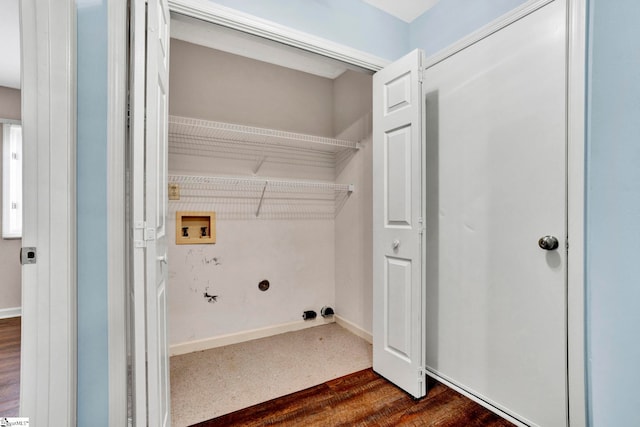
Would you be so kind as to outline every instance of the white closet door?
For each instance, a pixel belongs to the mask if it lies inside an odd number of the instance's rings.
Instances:
[[[374,292],[373,297],[373,364],[374,370],[415,397],[422,397],[427,392],[423,370],[424,341],[423,314],[423,262],[421,254],[423,231],[422,180],[423,166],[422,145],[422,94],[419,76],[423,54],[416,50],[375,74],[373,81],[373,176],[373,267]]]
[[[133,254],[134,348],[135,357],[134,368],[135,381],[134,390],[136,425],[170,426],[169,371],[166,306],[168,268],[167,261],[167,217],[168,90],[169,10],[167,0],[148,0],[145,19],[145,1],[134,1],[132,8],[132,85],[131,89],[132,121],[132,219],[134,230]]]
[[[567,426],[566,237],[566,1],[556,0],[427,69],[424,76],[426,102],[427,186],[427,360],[427,369],[529,425],[551,427]],[[547,251],[539,246],[539,239],[547,235],[556,236],[559,246]]]

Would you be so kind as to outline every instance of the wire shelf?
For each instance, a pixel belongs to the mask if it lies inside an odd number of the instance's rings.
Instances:
[[[180,185],[180,200],[170,202],[171,210],[215,210],[219,219],[333,219],[340,210],[353,190],[353,185],[323,182],[278,180],[230,177],[169,175],[169,183]]]
[[[263,161],[271,162],[302,165],[312,167],[323,167],[334,168],[338,159],[345,156],[344,152],[354,152],[360,147],[357,142],[263,128],[174,116],[169,116],[169,153],[239,159],[250,159],[256,162],[258,170]]]

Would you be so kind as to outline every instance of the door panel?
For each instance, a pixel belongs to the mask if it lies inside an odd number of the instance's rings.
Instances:
[[[146,105],[146,156],[149,160],[146,165],[146,207],[147,229],[154,232],[147,236],[146,260],[148,273],[147,280],[147,331],[148,411],[150,425],[168,426],[170,422],[168,352],[166,308],[166,288],[168,273],[166,220],[168,199],[167,194],[168,120],[168,32],[169,13],[167,0],[148,0],[146,82],[147,86]]]
[[[426,70],[424,87],[427,107],[427,182],[437,182],[437,186],[427,184],[427,250],[427,367],[431,371],[528,424],[550,427],[567,425],[566,286],[566,100],[566,24],[565,1],[557,0]],[[547,251],[538,247],[538,238],[553,234],[560,242],[560,249]]]
[[[132,1],[131,108],[132,112],[131,129],[132,222],[134,226],[132,275],[134,339],[134,381],[135,425],[170,426],[169,361],[167,333],[167,234],[166,225],[167,203],[168,109],[168,81],[169,11],[167,0]]]
[[[384,134],[384,152],[387,162],[385,169],[385,176],[386,180],[385,191],[385,201],[387,217],[385,223],[387,227],[394,226],[410,227],[411,223],[412,193],[411,195],[412,182],[411,184],[412,172],[411,167],[405,167],[411,164],[412,142],[411,138],[412,134],[412,130],[411,126],[406,126],[399,129],[388,132]]]
[[[411,311],[406,309],[411,306],[412,264],[411,260],[393,258],[387,257],[385,288],[385,298],[387,302],[384,315],[387,320],[385,334],[385,349],[399,357],[404,359],[410,362],[411,356],[411,329],[410,325],[411,319]]]
[[[423,52],[415,51],[374,75],[373,87],[374,122],[373,127],[373,167],[376,172],[373,183],[374,265],[374,277],[373,364],[376,371],[415,397],[422,397],[426,391],[423,370],[423,346],[424,342],[422,322],[423,298],[421,249],[422,245],[422,173],[421,94],[419,72]]]

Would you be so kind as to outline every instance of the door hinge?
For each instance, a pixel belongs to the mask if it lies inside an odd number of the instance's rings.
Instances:
[[[422,217],[419,217],[418,220],[419,227],[418,228],[419,235],[422,236],[424,233],[425,229],[424,225],[424,221]]]
[[[155,230],[154,228],[149,227],[144,229],[144,240],[147,241],[153,241],[156,239],[156,235]]]
[[[423,67],[419,67],[418,70],[418,81],[419,83],[423,83],[424,79],[424,71],[425,71]]]
[[[146,248],[146,242],[155,239],[155,233],[153,228],[146,228],[147,223],[143,221],[136,221],[134,228],[134,248]]]
[[[426,376],[426,369],[423,367],[419,367],[418,370],[418,382],[421,383],[425,380]]]
[[[22,247],[20,250],[20,261],[21,265],[34,264],[36,264],[37,260],[37,252],[36,247]]]

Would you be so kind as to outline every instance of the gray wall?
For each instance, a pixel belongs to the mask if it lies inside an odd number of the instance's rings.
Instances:
[[[170,265],[169,280],[169,317],[170,343],[174,354],[186,351],[202,339],[213,343],[216,337],[300,321],[302,311],[312,309],[319,311],[323,305],[338,307],[337,313],[369,333],[371,328],[371,76],[350,71],[333,80],[246,58],[177,40],[172,40],[169,108],[170,114],[317,135],[363,141],[363,148],[335,169],[265,162],[260,171],[260,176],[348,183],[356,185],[356,192],[349,197],[336,219],[317,219],[306,216],[293,220],[229,218],[218,212],[217,241],[214,245],[175,245],[172,238],[169,246]],[[193,175],[218,175],[251,176],[255,160],[227,159],[185,154],[169,154],[169,172]],[[169,202],[169,228],[174,228],[175,211],[180,204]],[[272,285],[268,292],[262,293],[256,287],[261,279],[269,279]],[[202,295],[206,291],[219,296],[217,304],[210,304]],[[198,208],[215,210],[213,203]],[[202,262],[216,258],[216,264]]]
[[[333,133],[332,100],[332,80],[219,51],[171,38],[169,114],[211,120],[297,132],[330,137]]]
[[[348,70],[334,81],[334,130],[336,137],[360,141],[361,149],[341,167],[338,167],[336,182],[355,185],[355,189],[337,216],[335,222],[335,262],[336,278],[335,283],[336,305],[336,314],[370,334],[372,330],[372,312],[373,308],[372,295],[372,228],[372,100],[372,76]]]
[[[18,261],[18,256],[21,245],[21,239],[0,239],[0,273],[3,277],[0,281],[0,309],[17,308],[21,307],[21,267]],[[4,119],[21,120],[21,94],[20,90],[0,86],[0,118]],[[0,153],[0,203],[2,203],[2,171],[1,150]],[[2,125],[0,122],[0,149],[2,146]],[[2,210],[0,207],[0,222],[2,218]]]

